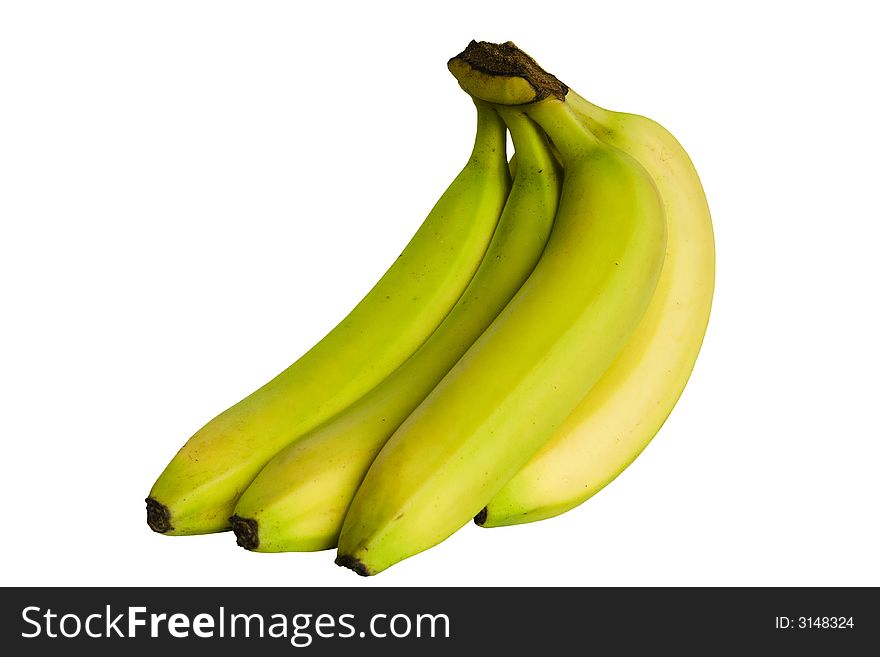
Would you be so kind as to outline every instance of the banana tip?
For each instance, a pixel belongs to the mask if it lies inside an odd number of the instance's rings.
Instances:
[[[351,556],[345,555],[339,555],[335,560],[336,565],[350,569],[359,575],[365,577],[372,575],[372,574],[364,564],[359,560]]]
[[[477,514],[473,519],[476,525],[483,526],[487,519],[488,515],[488,507],[483,507]]]
[[[248,550],[255,550],[259,545],[258,524],[256,520],[233,515],[229,520],[233,531],[236,537],[236,541],[238,545]]]
[[[151,497],[146,498],[147,520],[148,526],[154,531],[158,533],[165,533],[173,529],[170,520],[170,513],[167,507]]]

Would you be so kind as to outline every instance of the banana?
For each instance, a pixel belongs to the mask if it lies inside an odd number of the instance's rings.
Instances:
[[[506,156],[506,125],[490,106],[477,101],[478,125],[474,149],[465,167],[447,189],[396,261],[349,315],[308,352],[277,377],[202,427],[180,450],[154,484],[147,500],[148,524],[157,532],[175,535],[210,533],[227,529],[237,499],[271,457],[285,446],[362,397],[406,360],[434,331],[461,295],[476,270],[492,236],[511,185]]]
[[[630,155],[644,166],[658,187],[667,219],[667,253],[655,293],[643,320],[611,367],[537,454],[502,488],[475,519],[478,525],[493,527],[531,522],[556,516],[585,502],[621,473],[644,449],[666,420],[684,389],[697,358],[708,323],[714,288],[715,249],[711,218],[700,180],[690,158],[674,137],[661,126],[646,117],[603,110],[570,91],[565,98],[586,126],[604,141]]]
[[[337,563],[369,576],[440,542],[469,521],[535,453],[607,369],[638,324],[650,301],[662,266],[666,239],[663,209],[653,182],[637,161],[595,139],[563,101],[568,88],[522,55],[492,45],[475,54],[473,45],[450,62],[450,69],[469,94],[494,103],[515,104],[544,129],[560,153],[565,168],[562,194],[552,233],[539,263],[507,307],[393,435],[373,463],[352,502],[339,537]]]
[[[262,552],[322,550],[335,547],[349,504],[375,456],[396,429],[494,319],[532,271],[546,243],[556,211],[562,178],[542,131],[521,113],[499,108],[511,134],[519,165],[506,205],[482,262],[461,298],[428,340],[398,369],[374,389],[326,423],[282,450],[268,463],[239,499],[231,522],[240,546]]]

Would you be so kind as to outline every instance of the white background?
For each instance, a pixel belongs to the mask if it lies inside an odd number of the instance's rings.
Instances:
[[[2,467],[2,584],[213,585],[880,585],[878,378],[878,121],[876,25],[854,3],[740,3],[726,11],[711,3],[602,2],[362,3],[212,2],[8,2],[0,11],[0,279],[2,283]],[[155,535],[146,526],[142,500],[168,459],[193,430],[283,369],[341,319],[389,265],[467,157],[473,137],[474,110],[444,66],[472,38],[515,41],[576,90],[599,105],[648,115],[668,127],[689,151],[703,179],[716,228],[718,267],[715,305],[703,351],[681,403],[651,446],[619,479],[583,507],[550,521],[500,531],[467,526],[447,542],[366,581],[333,565],[333,553],[259,555],[238,549],[231,534],[184,538]]]

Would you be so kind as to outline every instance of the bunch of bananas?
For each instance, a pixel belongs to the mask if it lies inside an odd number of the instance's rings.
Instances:
[[[472,155],[394,264],[344,320],[286,371],[200,429],[168,464],[147,497],[148,525],[158,533],[185,535],[234,530],[239,546],[262,552],[338,549],[337,563],[369,576],[439,543],[472,519],[486,528],[543,520],[574,508],[608,484],[645,448],[672,410],[693,368],[707,326],[714,285],[714,242],[710,216],[699,178],[685,151],[664,128],[644,117],[605,110],[577,95],[512,43],[471,42],[448,66],[477,108],[477,133]],[[516,153],[508,163],[506,147],[508,131]]]

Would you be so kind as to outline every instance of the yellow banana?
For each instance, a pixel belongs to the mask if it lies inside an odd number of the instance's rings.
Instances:
[[[494,109],[478,101],[478,127],[474,150],[465,167],[451,184],[396,261],[351,313],[313,348],[273,380],[205,425],[184,445],[156,481],[147,500],[148,524],[156,531],[168,534],[197,534],[226,530],[237,498],[276,452],[357,400],[403,363],[431,334],[459,298],[477,268],[493,234],[510,187],[506,151],[506,127]]]
[[[547,240],[556,211],[562,179],[542,131],[521,113],[500,109],[518,154],[519,168],[494,235],[479,268],[461,298],[428,340],[398,369],[374,389],[326,423],[281,451],[269,462],[239,499],[231,522],[240,546],[262,552],[319,550],[335,547],[347,509],[368,468],[385,442],[504,307],[535,266]]]
[[[665,252],[665,219],[656,188],[642,167],[631,158],[599,141],[583,126],[564,101],[566,87],[525,59],[491,44],[483,53],[473,53],[474,45],[450,62],[450,68],[469,94],[494,103],[515,104],[542,127],[558,149],[565,169],[562,196],[550,239],[536,268],[505,309],[388,441],[371,466],[348,511],[339,540],[337,563],[364,575],[374,574],[443,540],[467,522],[520,470],[603,374],[640,321],[654,291]]]
[[[572,509],[594,495],[625,469],[643,450],[663,424],[684,389],[698,355],[709,318],[714,286],[715,251],[711,218],[702,185],[688,155],[674,137],[661,126],[646,117],[603,110],[569,90],[566,101],[595,135],[639,161],[652,177],[661,195],[667,220],[667,253],[655,294],[642,321],[611,367],[537,454],[504,487],[474,520],[485,528],[525,523],[552,517]]]

